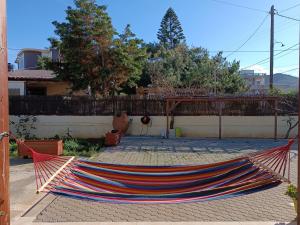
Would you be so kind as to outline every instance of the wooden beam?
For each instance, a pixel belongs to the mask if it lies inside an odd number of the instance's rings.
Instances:
[[[8,72],[7,49],[6,12],[6,0],[0,0],[0,85],[0,133],[4,132],[8,132],[8,120],[9,122],[8,115]],[[9,225],[10,221],[9,184],[9,158],[8,137],[4,137],[0,143],[0,225]]]
[[[264,100],[269,101],[276,100],[280,99],[278,97],[270,96],[243,96],[245,97],[237,96],[227,96],[229,97],[224,96],[222,97],[167,97],[166,100],[174,101],[191,102],[212,101],[210,102],[223,101],[262,101]]]

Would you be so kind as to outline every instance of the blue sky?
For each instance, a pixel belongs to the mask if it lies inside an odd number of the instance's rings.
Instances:
[[[128,23],[138,37],[143,39],[147,42],[157,41],[156,36],[162,18],[168,7],[173,7],[181,21],[187,41],[190,46],[200,46],[208,49],[212,56],[217,50],[230,51],[235,50],[243,44],[265,19],[265,21],[253,37],[242,47],[239,51],[269,51],[270,18],[264,11],[269,11],[272,3],[278,12],[291,17],[300,18],[300,0],[294,0],[215,0],[98,0],[97,3],[106,5],[114,26],[120,33]],[[68,5],[73,5],[73,0],[7,0],[9,62],[14,62],[19,48],[44,48],[49,46],[47,38],[54,35],[54,28],[51,23],[53,20],[63,21],[65,17],[65,10]],[[299,31],[299,22],[275,16],[275,41],[281,42],[286,46],[282,47],[279,43],[275,44],[275,54],[298,43]],[[264,72],[269,73],[269,60],[258,64],[256,63],[269,57],[269,52],[236,52],[228,57],[229,60],[240,60],[242,68],[254,69],[258,72]],[[298,68],[298,50],[285,52],[275,57],[275,72],[282,72]],[[298,71],[294,70],[287,73],[297,76]],[[234,6],[233,4],[241,5],[252,9]],[[298,4],[299,5],[288,10],[282,11]],[[224,56],[228,55],[228,52],[224,52]],[[299,48],[296,45],[293,49]]]

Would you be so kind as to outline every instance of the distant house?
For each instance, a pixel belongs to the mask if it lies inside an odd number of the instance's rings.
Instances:
[[[18,70],[12,71],[14,70],[9,71],[8,81],[9,94],[10,96],[15,95],[42,95],[46,96],[55,95],[63,95],[63,96],[71,94],[71,87],[68,82],[62,81],[57,80],[55,75],[52,71],[48,70],[42,70],[38,69],[38,61],[40,57],[48,57],[53,60],[58,60],[58,52],[55,50],[29,49],[22,49],[18,54],[16,61],[18,66]],[[83,91],[80,92],[72,93],[72,95],[85,95],[87,94]]]
[[[247,85],[251,94],[257,94],[265,92],[267,87],[265,85],[265,78],[266,74],[264,73],[255,73],[255,71],[253,70],[241,70],[240,73],[241,77],[246,81],[246,85]]]
[[[18,66],[18,70],[34,70],[38,69],[38,62],[39,58],[43,57],[47,57],[51,59],[53,60],[51,61],[57,61],[59,58],[58,50],[54,49],[42,49],[24,48],[26,49],[22,49],[18,54],[15,62],[16,62]]]

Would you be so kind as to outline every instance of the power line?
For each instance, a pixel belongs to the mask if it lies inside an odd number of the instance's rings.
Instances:
[[[294,52],[290,51],[285,54],[279,56],[275,59],[277,60],[283,57],[292,53]],[[296,51],[296,53],[297,53],[297,52]]]
[[[242,5],[237,4],[230,2],[222,0],[210,0],[218,3],[229,5],[232,6],[246,9],[259,12],[268,13],[270,12],[264,10],[250,7]]]
[[[253,66],[263,64],[269,62],[270,58],[270,57],[263,59],[251,65],[247,66],[243,68],[242,67],[242,71],[244,69],[246,69]],[[273,56],[277,56],[283,53],[283,52],[290,51],[291,51],[291,49],[300,44],[298,43],[297,43],[292,46],[279,52]]]
[[[277,12],[275,15],[288,19],[300,22],[300,20],[296,18],[291,17],[280,14]]]
[[[227,58],[232,55],[236,52],[240,50],[247,42],[248,44],[248,40],[249,42],[254,35],[255,37],[255,35],[263,25],[268,17],[270,15],[266,15],[263,19],[262,21],[252,34],[248,37],[246,41],[233,52],[227,55],[225,58]]]
[[[300,69],[298,68],[299,67],[295,68],[281,72],[279,73],[285,73],[293,71]]]
[[[217,52],[230,53],[234,52],[241,53],[268,53],[271,51],[269,50],[242,50],[238,51],[234,50],[209,50],[207,51],[211,52],[215,53],[213,52],[219,53]],[[293,48],[295,49],[290,49],[290,51],[296,51],[300,50],[297,48]],[[283,50],[277,49],[273,51],[276,52],[282,51]]]
[[[300,3],[298,3],[295,5],[280,11],[281,13],[284,12],[288,11],[289,10],[297,7],[300,6]]]

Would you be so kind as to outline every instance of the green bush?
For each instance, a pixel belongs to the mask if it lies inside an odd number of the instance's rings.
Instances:
[[[10,154],[10,157],[14,158],[18,156],[17,147],[17,143],[14,141],[10,140],[9,144],[9,148],[10,152],[9,150]]]
[[[78,140],[74,139],[68,139],[70,140],[65,140],[64,145],[64,150],[67,151],[71,152],[73,151],[77,151],[75,150],[79,149],[80,143],[79,145]]]
[[[297,189],[294,185],[290,184],[288,187],[288,191],[287,189],[286,194],[287,195],[293,199],[297,199],[298,195],[297,197]]]
[[[65,139],[64,142],[64,155],[67,156],[75,156],[90,157],[92,156],[101,150],[104,144],[104,139],[77,139],[71,138],[73,139]]]

